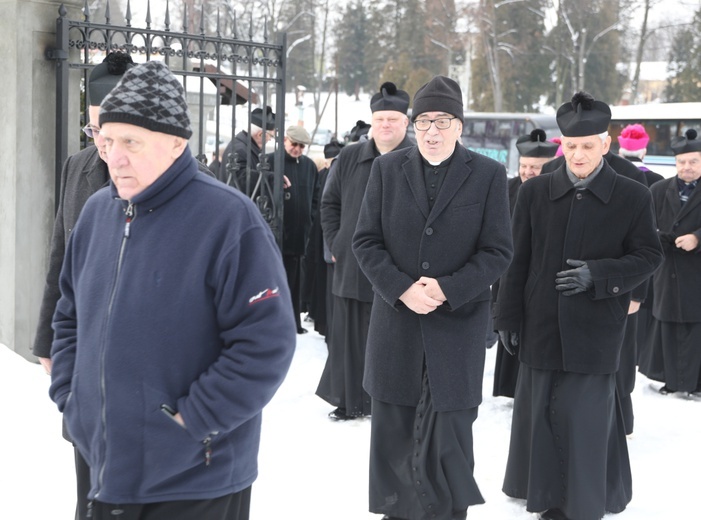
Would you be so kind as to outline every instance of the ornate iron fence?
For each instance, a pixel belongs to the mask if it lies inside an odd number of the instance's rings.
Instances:
[[[278,115],[275,122],[276,138],[264,145],[257,167],[238,167],[235,154],[221,159],[222,167],[213,172],[219,179],[239,189],[252,198],[271,227],[280,245],[282,240],[284,152],[282,141],[284,135],[286,34],[281,34],[277,44],[269,42],[267,29],[262,41],[255,41],[250,31],[246,39],[239,38],[235,32],[231,37],[223,37],[221,29],[225,21],[218,9],[208,16],[216,16],[215,35],[205,34],[206,16],[204,6],[200,11],[199,34],[187,33],[189,15],[186,5],[182,14],[182,32],[172,31],[170,8],[166,3],[164,29],[152,29],[150,0],[147,4],[145,28],[132,27],[131,2],[127,3],[122,25],[113,24],[109,0],[104,5],[104,23],[92,21],[91,10],[86,0],[82,9],[83,21],[68,19],[66,7],[60,6],[56,26],[56,46],[46,50],[46,58],[56,63],[56,190],[58,203],[61,168],[68,156],[70,132],[79,131],[71,125],[71,107],[79,106],[81,113],[87,119],[87,86],[91,69],[102,61],[109,52],[118,51],[130,54],[136,63],[156,59],[164,61],[181,81],[185,89],[192,118],[193,134],[189,144],[199,160],[206,163],[217,155],[221,148],[239,132],[244,131],[251,135],[250,116],[253,108],[271,106]],[[271,168],[266,152],[275,154],[275,172]],[[252,144],[249,140],[246,158],[250,156]],[[229,19],[236,28],[235,13]],[[84,137],[80,147],[89,146]]]

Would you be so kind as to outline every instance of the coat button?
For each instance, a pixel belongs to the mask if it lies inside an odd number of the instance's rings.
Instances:
[[[577,200],[581,200],[583,197],[584,196],[580,193],[577,193],[576,196]]]
[[[612,292],[615,294],[619,293],[620,290],[619,287],[613,287]]]
[[[426,235],[432,235],[433,233],[433,229],[430,227],[425,230]]]
[[[421,266],[423,270],[424,269],[425,270],[429,269],[430,265],[429,262],[423,262]]]

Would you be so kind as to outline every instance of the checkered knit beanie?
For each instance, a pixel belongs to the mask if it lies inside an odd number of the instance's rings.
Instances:
[[[105,97],[100,106],[99,126],[111,122],[124,123],[142,127],[152,131],[173,135],[189,139],[192,133],[188,108],[183,87],[165,64],[157,61],[149,61],[128,70],[114,89]]]

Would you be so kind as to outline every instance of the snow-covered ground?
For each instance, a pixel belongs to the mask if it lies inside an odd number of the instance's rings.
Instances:
[[[356,520],[381,518],[367,512],[367,464],[370,428],[369,420],[334,423],[325,416],[333,408],[313,394],[326,358],[326,347],[322,337],[313,332],[298,337],[296,354],[288,377],[264,413],[259,477],[253,487],[252,520]],[[11,520],[49,518],[61,520],[71,520],[74,504],[73,448],[61,438],[61,418],[47,394],[49,379],[38,365],[32,364],[0,345],[0,519]],[[634,498],[626,511],[618,515],[607,515],[606,520],[698,519],[701,417],[701,403],[674,396],[662,396],[653,390],[659,386],[640,375],[635,392],[636,430],[629,443],[634,479]],[[536,515],[527,513],[522,502],[508,498],[500,491],[508,448],[511,405],[510,399],[490,397],[495,353],[491,348],[488,352],[484,386],[485,399],[475,426],[476,477],[487,503],[470,509],[468,518],[487,520],[535,520]]]

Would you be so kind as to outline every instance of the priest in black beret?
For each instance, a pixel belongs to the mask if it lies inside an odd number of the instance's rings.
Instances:
[[[558,144],[548,141],[546,132],[542,129],[538,128],[533,130],[528,134],[520,136],[516,142],[516,147],[519,153],[519,164],[518,175],[510,178],[507,184],[510,208],[510,213],[513,214],[519,189],[524,182],[541,174],[542,166],[556,156]],[[517,357],[509,353],[502,342],[498,340],[494,373],[493,388],[493,395],[513,398],[520,364]],[[492,287],[492,299],[496,301],[499,285],[499,280]]]
[[[604,159],[611,140],[607,132],[611,114],[609,106],[585,92],[579,92],[557,110],[557,122],[561,132],[564,163],[548,175],[536,176],[521,186],[513,215],[514,259],[501,281],[494,311],[494,324],[503,343],[517,355],[521,364],[514,399],[510,444],[503,490],[510,497],[526,500],[526,509],[548,520],[595,520],[624,510],[632,497],[632,480],[624,421],[616,389],[616,378],[632,292],[654,272],[664,258],[656,231],[650,193],[646,186],[617,174]]]
[[[641,361],[639,370],[650,378],[665,383],[659,390],[662,395],[678,394],[701,400],[701,285],[701,189],[696,190],[701,174],[701,141],[696,130],[688,129],[684,134],[674,138],[670,144],[675,156],[677,176],[656,183],[651,187],[660,238],[665,252],[665,260],[661,268],[654,275],[653,327],[645,351],[647,355]]]
[[[358,119],[350,140],[358,143],[342,148],[330,170],[321,200],[321,219],[324,241],[330,253],[332,319],[328,325],[327,339],[329,354],[315,393],[335,408],[329,412],[329,419],[336,421],[356,420],[371,415],[371,400],[362,385],[364,376],[366,341],[373,298],[372,286],[361,270],[351,248],[351,241],[372,166],[377,157],[413,145],[406,133],[408,122],[407,112],[410,102],[409,94],[391,82],[385,82],[371,98],[370,107],[372,114],[371,125]]]

